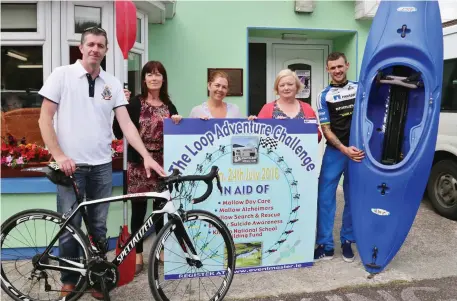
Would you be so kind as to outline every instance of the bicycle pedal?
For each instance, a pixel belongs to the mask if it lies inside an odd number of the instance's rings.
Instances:
[[[106,254],[108,252],[109,238],[108,239],[104,238],[99,238],[95,243],[95,244],[102,254]]]

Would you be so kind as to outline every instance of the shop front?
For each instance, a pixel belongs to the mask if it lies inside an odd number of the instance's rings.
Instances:
[[[104,28],[108,35],[108,51],[101,68],[114,75],[123,83],[123,57],[116,40],[114,1],[1,1],[1,53],[2,57],[1,78],[1,125],[2,147],[1,178],[1,218],[2,222],[18,211],[33,208],[42,208],[56,210],[56,186],[39,173],[21,172],[20,167],[42,166],[51,158],[44,146],[38,124],[42,100],[37,93],[47,78],[56,67],[73,63],[82,56],[78,48],[82,31],[86,28],[96,26]],[[137,9],[137,31],[135,44],[129,53],[128,84],[132,93],[138,93],[140,86],[139,80],[141,68],[148,60],[148,24],[163,24],[173,18],[176,5],[174,1],[134,1]],[[122,194],[122,146],[119,141],[113,140],[113,195]],[[122,204],[112,204],[108,222],[108,236],[117,237],[122,217]]]

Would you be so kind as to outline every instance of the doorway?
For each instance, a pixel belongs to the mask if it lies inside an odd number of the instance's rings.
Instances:
[[[296,98],[311,105],[317,113],[317,104],[316,100],[317,96],[324,88],[328,83],[328,77],[325,71],[325,60],[328,55],[329,51],[328,47],[315,45],[297,45],[272,43],[272,53],[273,65],[270,72],[269,72],[271,87],[273,87],[276,76],[281,70],[288,68],[296,72],[297,75],[305,86],[303,90],[298,92]],[[274,95],[274,99],[278,98]]]
[[[317,117],[317,98],[319,94],[329,83],[329,76],[325,69],[325,61],[332,48],[332,41],[322,40],[315,40],[305,41],[308,43],[293,41],[286,41],[276,38],[253,37],[249,39],[248,50],[248,115],[257,115],[260,111],[264,104],[275,100],[279,97],[274,94],[273,88],[275,79],[278,73],[283,69],[288,68],[296,72],[305,87],[303,90],[298,92],[295,98],[310,104]],[[320,170],[321,161],[325,148],[325,138],[323,138],[319,145],[318,158],[316,166],[317,170]]]

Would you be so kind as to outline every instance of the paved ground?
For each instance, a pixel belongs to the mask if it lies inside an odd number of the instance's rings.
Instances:
[[[289,294],[278,297],[256,298],[243,300],[248,301],[338,301],[405,301],[457,301],[457,277],[446,277],[446,278],[408,282],[393,282],[385,285],[369,286],[359,286],[334,290],[330,291],[313,293]]]
[[[372,279],[368,279],[369,274],[364,270],[358,257],[353,263],[347,263],[342,260],[339,249],[336,249],[336,257],[330,261],[318,263],[312,267],[300,269],[235,275],[231,288],[225,300],[289,300],[312,301],[317,300],[340,301],[365,301],[369,300],[380,301],[415,301],[419,300],[450,301],[457,301],[457,294],[455,290],[457,286],[457,253],[455,247],[457,243],[457,222],[445,219],[435,213],[428,202],[424,201],[409,235],[402,248],[386,270]],[[148,284],[147,271],[143,271],[133,282],[126,286],[118,288],[111,292],[111,301],[121,301],[135,299],[135,301],[152,300]],[[342,199],[341,189],[338,193],[338,208],[335,229],[335,238],[338,234],[341,223]],[[421,291],[405,290],[402,283],[413,283],[411,287],[433,287]],[[152,239],[148,239],[145,243],[145,251],[149,249]],[[443,288],[452,284],[454,291],[444,291]],[[442,281],[416,282],[427,279],[442,279]],[[80,300],[95,300],[90,295],[86,295]],[[378,291],[391,291],[391,295],[380,293]],[[5,295],[2,291],[2,300],[8,300]],[[296,296],[283,297],[292,293]],[[387,287],[380,286],[389,283]]]

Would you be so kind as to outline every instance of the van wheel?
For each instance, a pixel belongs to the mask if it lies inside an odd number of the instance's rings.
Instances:
[[[457,163],[452,160],[443,160],[436,163],[432,168],[427,186],[428,196],[434,209],[441,215],[452,220],[457,220]]]

